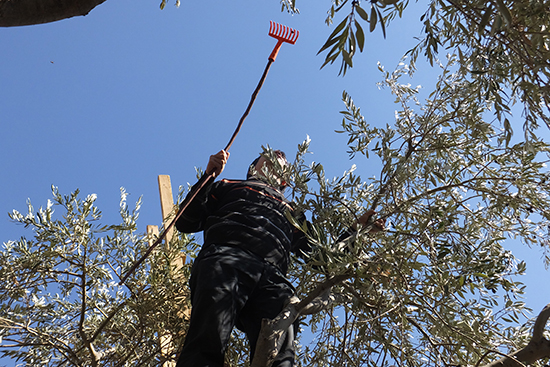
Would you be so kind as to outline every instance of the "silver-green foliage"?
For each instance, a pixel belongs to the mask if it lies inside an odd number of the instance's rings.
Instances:
[[[53,186],[53,200],[45,207],[35,211],[29,202],[27,215],[14,210],[9,216],[16,222],[23,224],[33,232],[33,239],[24,238],[5,243],[0,255],[0,350],[4,356],[9,356],[28,365],[67,366],[154,366],[167,357],[160,353],[159,335],[170,335],[176,346],[180,341],[182,332],[186,327],[186,318],[181,316],[187,306],[187,291],[181,284],[181,276],[188,272],[187,266],[177,271],[170,265],[181,250],[193,248],[194,243],[185,236],[173,241],[171,248],[152,254],[147,265],[142,267],[121,286],[117,281],[148,245],[149,237],[135,233],[140,201],[132,211],[126,204],[126,192],[121,190],[120,214],[121,223],[117,225],[100,225],[101,213],[95,205],[96,195],[89,195],[83,199],[78,196],[78,190],[65,197]]]
[[[418,100],[418,89],[400,81],[411,72],[405,65],[390,73],[381,68],[384,78],[382,85],[393,92],[398,106],[395,123],[372,127],[347,93],[343,94],[344,109],[341,133],[347,134],[349,154],[377,160],[381,169],[366,180],[353,169],[334,179],[327,179],[321,163],[306,164],[309,141],[300,144],[294,164],[286,172],[297,208],[309,213],[313,225],[307,231],[316,248],[313,262],[291,269],[301,299],[328,276],[346,275],[346,280],[334,288],[332,307],[305,320],[315,339],[299,351],[300,365],[405,366],[475,365],[500,356],[496,353],[525,346],[529,331],[518,324],[525,307],[521,298],[522,286],[515,276],[523,273],[526,266],[503,247],[510,237],[548,249],[549,200],[548,145],[534,134],[539,123],[548,123],[549,3],[539,0],[472,2],[440,1],[431,1],[423,18],[425,36],[409,54],[410,70],[421,53],[434,65],[439,65],[438,54],[443,47],[453,53],[442,67],[438,84],[425,101]],[[100,213],[94,205],[94,195],[80,199],[77,192],[64,197],[54,188],[53,202],[35,212],[30,205],[28,214],[12,213],[12,219],[34,230],[34,238],[8,242],[0,254],[0,351],[30,365],[158,365],[164,357],[160,352],[159,335],[170,334],[175,346],[180,346],[188,295],[180,277],[188,275],[188,266],[178,271],[170,265],[182,249],[194,253],[197,244],[183,236],[170,247],[157,253],[121,287],[117,280],[148,245],[147,238],[136,234],[137,208],[130,212],[122,192],[121,225],[99,226]],[[341,20],[321,50],[328,52],[325,64],[341,59],[343,73],[351,66],[353,55],[367,47],[364,29],[383,29],[406,9],[408,1],[333,1],[327,22],[345,8],[351,11]],[[354,239],[340,242],[339,235],[368,208],[375,208],[389,227],[382,233],[369,233],[366,227]],[[523,106],[525,139],[519,142],[512,139],[511,105],[519,100]],[[241,337],[234,336],[237,347],[227,355],[232,364],[246,364]],[[281,7],[295,12],[295,1],[284,1]]]
[[[476,97],[493,99],[495,116],[511,130],[509,119],[512,104],[519,103],[523,111],[525,139],[529,140],[534,137],[536,128],[541,124],[550,125],[549,111],[550,101],[550,5],[547,0],[500,0],[482,1],[432,0],[416,6],[426,6],[426,10],[419,20],[423,28],[423,35],[419,36],[417,45],[408,52],[411,57],[409,61],[413,69],[419,55],[423,55],[433,66],[442,52],[450,52],[458,56],[458,64],[461,74],[477,85]],[[323,66],[341,61],[340,73],[345,74],[353,65],[353,58],[359,51],[370,50],[364,29],[374,30],[378,27],[385,35],[387,26],[408,11],[409,0],[375,0],[371,1],[349,0],[334,0],[331,5],[326,22],[330,25],[342,12],[346,15],[338,23],[319,52],[327,52]]]
[[[523,287],[516,276],[524,273],[526,266],[503,247],[507,239],[513,238],[548,249],[549,201],[548,144],[538,139],[516,142],[510,140],[508,131],[487,113],[495,102],[492,98],[480,99],[474,93],[476,86],[456,71],[456,59],[450,57],[433,92],[421,103],[418,89],[400,81],[410,73],[405,63],[393,73],[380,68],[385,78],[382,86],[391,90],[399,107],[394,124],[371,126],[347,93],[343,94],[344,107],[341,133],[347,134],[349,155],[367,158],[381,170],[364,179],[352,168],[339,177],[327,179],[321,163],[306,163],[309,140],[300,145],[292,166],[276,166],[293,186],[289,193],[298,209],[307,213],[313,225],[304,227],[315,246],[312,262],[292,268],[291,275],[302,299],[329,277],[346,279],[333,288],[332,306],[304,320],[303,326],[311,331],[314,339],[298,351],[300,365],[409,366],[475,365],[501,356],[497,352],[516,349],[528,343],[529,330],[518,323],[526,308],[521,298]],[[26,215],[14,211],[10,217],[32,229],[35,237],[6,243],[0,255],[0,316],[3,353],[33,365],[158,365],[166,356],[160,352],[160,335],[170,335],[173,342],[168,356],[179,346],[186,326],[187,289],[182,287],[190,268],[177,271],[170,265],[182,250],[194,253],[198,246],[186,237],[175,240],[171,247],[157,252],[121,287],[117,281],[148,245],[146,237],[136,234],[137,209],[129,211],[122,191],[121,225],[105,226],[98,224],[101,215],[94,204],[94,194],[80,200],[77,192],[64,197],[54,188],[53,201],[36,212],[30,205]],[[364,211],[373,207],[387,222],[387,231],[374,233],[362,228],[356,237],[344,241],[339,235]],[[226,360],[232,365],[247,365],[244,336],[236,334]]]
[[[475,86],[456,72],[456,60],[451,57],[442,69],[442,75],[435,89],[424,103],[418,100],[418,90],[400,80],[410,72],[405,64],[392,73],[381,70],[384,75],[383,85],[392,91],[399,106],[394,125],[371,127],[347,93],[343,95],[344,107],[341,133],[348,134],[349,155],[362,155],[379,160],[381,169],[377,178],[363,179],[352,170],[329,181],[320,164],[304,164],[304,155],[308,150],[308,141],[301,145],[294,166],[286,173],[294,178],[293,197],[304,211],[312,213],[313,228],[309,229],[310,238],[317,244],[316,260],[306,268],[296,267],[293,274],[298,284],[301,299],[328,275],[347,274],[349,279],[335,288],[333,307],[306,320],[314,335],[314,342],[302,350],[302,365],[423,366],[472,365],[501,357],[500,352],[517,349],[528,343],[529,331],[518,323],[526,308],[522,299],[523,287],[516,276],[524,273],[526,265],[505,248],[506,240],[513,239],[548,250],[548,232],[550,216],[549,175],[547,168],[549,145],[538,139],[512,144],[505,129],[487,113],[494,101],[476,98]],[[363,230],[347,247],[338,242],[339,233],[356,220],[357,214],[374,207],[389,224],[386,232],[373,233]]]

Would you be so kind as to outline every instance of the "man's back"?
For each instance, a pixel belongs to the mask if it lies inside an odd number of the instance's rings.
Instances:
[[[182,216],[177,224],[178,231],[187,232],[204,230],[204,247],[214,244],[235,246],[247,251],[275,265],[285,274],[288,267],[289,254],[297,241],[301,241],[303,233],[294,229],[286,216],[287,211],[292,212],[292,208],[281,192],[262,181],[255,179],[249,180],[222,180],[212,184]]]

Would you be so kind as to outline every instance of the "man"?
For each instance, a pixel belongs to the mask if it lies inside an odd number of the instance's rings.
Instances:
[[[287,218],[286,213],[293,210],[282,192],[286,183],[273,173],[271,161],[261,155],[251,166],[246,180],[222,180],[211,184],[201,190],[176,223],[177,230],[186,233],[204,231],[204,244],[193,265],[190,280],[192,309],[189,329],[176,367],[222,367],[225,353],[231,332],[235,326],[246,334],[250,345],[250,357],[252,361],[263,318],[274,319],[294,293],[294,288],[285,277],[289,265],[290,253],[307,254],[311,250],[304,233],[294,227]],[[286,338],[279,354],[273,363],[273,367],[292,367],[294,363],[294,348],[293,343],[295,332],[292,325],[286,333]],[[218,177],[225,167],[229,154],[223,150],[210,157],[206,172]],[[283,152],[275,151],[278,162],[283,167],[287,162]],[[366,222],[374,212],[360,217],[360,222]]]

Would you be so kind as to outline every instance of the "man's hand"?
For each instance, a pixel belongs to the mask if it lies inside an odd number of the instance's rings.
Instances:
[[[215,177],[221,174],[224,169],[226,164],[229,157],[229,153],[224,150],[220,151],[214,155],[211,155],[206,169],[206,173],[211,174]]]
[[[368,209],[364,214],[359,217],[358,222],[359,223],[364,226],[371,224],[371,217],[377,212],[372,209]],[[383,231],[385,226],[385,219],[377,219],[373,224],[372,222],[372,227],[369,232],[371,232],[370,233]],[[354,225],[355,230],[357,225]]]

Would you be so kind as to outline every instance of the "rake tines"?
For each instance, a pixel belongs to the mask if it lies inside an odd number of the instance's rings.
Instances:
[[[275,61],[279,50],[283,42],[294,44],[299,36],[299,31],[272,21],[270,21],[270,25],[269,36],[276,38],[278,41],[269,58],[271,61]]]

